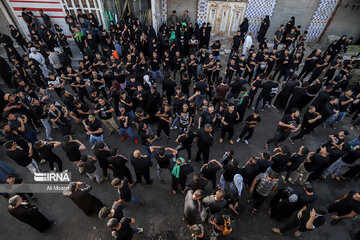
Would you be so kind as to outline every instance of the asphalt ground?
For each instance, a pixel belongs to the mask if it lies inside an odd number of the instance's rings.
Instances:
[[[20,239],[36,240],[41,239],[112,239],[110,230],[104,221],[98,219],[96,215],[88,217],[69,199],[61,194],[39,194],[36,204],[41,212],[56,223],[47,232],[42,234],[11,216],[7,210],[7,200],[0,196],[0,223],[1,239],[15,240]],[[157,183],[156,167],[155,163],[151,169],[151,176],[155,181],[149,188],[142,184],[137,184],[132,190],[134,197],[139,198],[145,201],[145,205],[139,205],[127,203],[124,210],[125,215],[136,219],[135,226],[144,228],[144,232],[140,234],[135,234],[134,239],[143,239],[184,240],[191,239],[190,234],[185,224],[182,220],[183,212],[184,194],[173,195],[171,188],[171,179],[170,172],[165,172],[164,183]],[[250,214],[250,206],[244,202],[250,195],[248,190],[243,190],[242,201],[245,207],[241,215],[233,220],[233,230],[225,239],[243,240],[293,239],[291,231],[283,236],[277,236],[271,232],[271,227],[281,227],[286,223],[286,219],[280,223],[272,220],[268,215],[269,198],[264,204],[254,218]],[[277,123],[282,118],[282,112],[272,108],[261,112],[262,121],[255,131],[253,138],[249,140],[249,146],[239,142],[231,145],[226,141],[222,144],[217,143],[221,132],[215,130],[214,143],[210,152],[210,159],[219,159],[226,150],[233,149],[235,153],[234,158],[238,159],[241,166],[252,156],[257,156],[264,151],[263,142],[274,135]],[[359,230],[359,219],[341,221],[335,226],[327,224],[314,231],[302,234],[298,239],[309,239],[328,240],[332,239],[343,240],[353,239],[353,235]],[[73,180],[86,182],[92,186],[91,194],[97,197],[108,206],[118,199],[117,193],[108,180],[100,185],[94,183],[86,176],[78,173],[75,165],[69,162],[62,149],[58,148],[54,151],[61,157],[64,167],[72,173]],[[338,183],[332,180],[317,180],[312,182],[315,192],[319,198],[316,202],[320,205],[326,206],[349,190],[359,190],[359,184],[353,181],[343,184]],[[296,145],[291,145],[288,141],[284,142],[294,153],[300,145],[306,145],[313,151],[322,143],[326,141],[329,134],[335,133],[341,129],[348,129],[351,133],[347,139],[354,139],[358,134],[350,130],[350,118],[346,117],[338,126],[336,130],[322,127],[317,128],[315,133],[306,136],[304,140],[296,141]],[[117,147],[121,154],[129,158],[135,149],[139,149],[145,154],[143,146],[134,144],[130,138],[120,142],[120,138],[116,133],[109,137],[105,129],[104,140],[111,147]],[[86,144],[85,154],[93,154],[83,126],[73,123],[74,137]],[[28,183],[33,182],[33,176],[25,169],[19,167],[11,160],[6,155],[2,154],[1,160],[15,168],[20,176]],[[163,138],[154,144],[176,148],[177,130],[172,130],[170,140]],[[239,135],[244,123],[236,124],[233,140]],[[61,139],[60,129],[54,129],[52,134],[55,139]],[[197,173],[202,163],[191,162]],[[41,171],[49,171],[48,163],[40,166]],[[40,127],[39,139],[44,139],[44,129]],[[196,144],[193,144],[192,152],[194,157],[197,150]],[[207,194],[211,193],[210,182],[206,188]],[[327,214],[327,222],[331,222],[331,215]],[[179,155],[186,157],[186,150]],[[248,116],[252,112],[248,110],[244,116]],[[222,62],[228,58],[227,56],[222,56]],[[156,129],[156,124],[152,124],[152,130]],[[129,165],[129,168],[133,174],[133,167]],[[205,224],[206,229],[210,228],[209,224]],[[2,89],[7,90],[3,85]]]

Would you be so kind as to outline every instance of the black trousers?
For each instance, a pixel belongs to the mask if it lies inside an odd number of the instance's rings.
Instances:
[[[292,137],[291,136],[291,140],[294,140],[302,138],[306,135],[310,133],[312,129],[311,128],[301,127],[300,133],[299,134]]]
[[[301,72],[298,77],[298,79],[302,79],[306,78],[307,75],[312,72],[313,69],[305,68],[305,66],[304,66]]]
[[[164,131],[167,136],[169,137],[170,133],[170,131],[169,124],[164,123],[160,122],[159,121],[157,128],[157,136],[159,137],[161,136],[161,132]],[[160,121],[162,121],[161,119]]]
[[[137,183],[142,183],[142,176],[144,177],[146,184],[150,185],[149,184],[151,183],[150,178],[150,170],[149,168],[145,168],[140,170],[135,170],[136,179]]]
[[[286,225],[279,230],[281,231],[279,232],[284,233],[296,227],[300,226],[300,222],[297,216],[297,211],[296,214],[295,214],[288,220]]]
[[[181,184],[181,190],[184,190],[186,186],[186,177],[184,177],[176,178],[173,174],[172,177],[172,184],[171,182],[172,188],[175,192],[176,191],[179,184]]]
[[[274,137],[266,141],[266,144],[276,143],[276,144],[281,142],[285,140],[289,136],[291,132],[289,132],[291,131],[287,132],[278,131],[276,132]]]
[[[252,198],[254,202],[253,204],[253,208],[258,210],[262,205],[265,201],[267,197],[265,196],[260,195],[256,190],[253,193]]]
[[[208,163],[209,158],[209,154],[210,150],[209,148],[198,148],[198,150],[196,156],[196,162],[201,161],[201,153],[203,156],[204,163]]]
[[[56,155],[55,154],[50,158],[45,160],[49,162],[49,166],[52,171],[54,170],[54,161],[57,164],[59,172],[62,172],[63,171],[62,162],[60,158]]]
[[[254,70],[250,71],[246,70],[244,76],[243,77],[244,79],[249,75],[248,83],[250,84],[254,73]]]
[[[223,124],[221,135],[221,138],[224,138],[226,133],[230,134],[229,135],[228,138],[230,141],[233,136],[234,132],[234,127],[233,125],[229,126],[231,125],[224,126]]]
[[[240,140],[241,139],[248,133],[248,135],[243,139],[246,140],[247,140],[251,138],[254,132],[254,128],[251,128],[246,125],[245,125],[240,135],[239,136]]]
[[[212,184],[212,188],[215,189],[216,189],[216,185],[217,181],[216,174],[212,175],[208,175],[204,174],[203,177],[209,180],[209,182],[210,180]]]
[[[187,146],[181,145],[180,144],[180,148],[177,148],[178,153],[176,157],[178,158],[179,153],[181,150],[185,150],[187,151],[188,159],[191,159],[192,154],[191,153],[191,147],[193,146],[189,145],[185,145]]]

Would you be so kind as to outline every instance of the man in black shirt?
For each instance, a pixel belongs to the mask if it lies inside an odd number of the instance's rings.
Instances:
[[[325,219],[324,214],[326,214],[326,209],[322,210],[324,209],[319,208],[315,210],[315,208],[307,208],[307,209],[303,211],[299,211],[298,213],[293,215],[292,217],[285,226],[280,229],[278,228],[272,228],[272,232],[277,233],[275,234],[282,235],[286,232],[293,228],[298,227],[298,230],[292,234],[296,237],[300,236],[303,232],[307,231],[311,231],[319,227],[324,224],[325,224]]]
[[[154,180],[150,179],[150,168],[152,165],[150,158],[144,155],[141,155],[141,153],[139,150],[135,150],[133,154],[131,156],[131,162],[133,166],[135,172],[136,178],[136,182],[138,183],[142,183],[142,175],[144,178],[147,186],[150,186]]]
[[[201,160],[200,158],[202,154],[203,156],[204,163],[207,163],[209,159],[210,147],[212,146],[213,140],[213,135],[211,134],[212,130],[212,126],[209,124],[205,124],[204,128],[199,129],[198,134],[197,132],[198,138],[198,149],[196,157],[196,162],[200,161]]]
[[[90,108],[87,104],[82,102],[78,99],[77,99],[73,101],[74,107],[71,111],[70,113],[70,117],[74,119],[76,122],[77,123],[82,123],[83,120],[87,118],[88,118],[88,116],[91,112]]]
[[[153,52],[152,57],[150,61],[150,63],[152,74],[153,79],[156,81],[157,74],[159,76],[160,80],[160,82],[163,78],[160,68],[161,64],[161,59],[158,55],[157,52]]]
[[[340,181],[340,177],[343,173],[343,169],[352,165],[360,158],[360,145],[355,145],[357,146],[351,146],[351,148],[345,152],[345,154],[335,162],[323,173],[322,177],[324,178],[331,173],[331,178]]]
[[[192,157],[191,150],[192,144],[197,134],[190,129],[187,129],[184,134],[179,135],[175,141],[176,142],[180,144],[175,148],[178,153],[177,153],[176,158],[178,158],[178,154],[180,151],[186,149],[188,157],[188,161],[186,162],[191,162],[191,155]]]
[[[109,102],[106,101],[104,97],[99,97],[98,99],[99,103],[95,107],[94,113],[99,115],[99,117],[103,123],[108,129],[110,131],[108,135],[112,135],[114,131],[118,131],[119,128],[115,122],[115,121],[112,115],[112,112],[114,112],[114,109]]]
[[[42,158],[49,162],[50,170],[53,172],[57,171],[56,170],[54,167],[54,162],[57,163],[59,172],[62,172],[63,170],[62,166],[62,162],[59,156],[54,153],[53,153],[52,149],[57,147],[61,145],[61,142],[57,141],[52,141],[48,142],[41,140],[40,140],[35,143],[35,147],[40,154]]]
[[[221,136],[219,140],[220,145],[222,143],[226,133],[230,134],[229,135],[228,137],[229,141],[230,144],[234,144],[234,143],[231,138],[232,138],[234,131],[234,127],[235,121],[237,121],[240,117],[237,111],[234,111],[235,108],[233,103],[230,103],[228,106],[227,110],[225,110],[224,114],[221,120],[222,124],[222,129]]]
[[[161,176],[161,170],[164,169],[169,169],[169,167],[172,159],[173,162],[174,160],[174,158],[178,155],[178,151],[174,149],[170,148],[166,148],[159,146],[151,146],[150,149],[151,152],[155,158],[157,162],[157,171],[158,179],[160,183],[163,183],[163,179]],[[166,151],[170,151],[172,153],[170,154],[166,154]],[[155,151],[155,149],[158,149],[158,151]]]
[[[314,125],[316,121],[322,118],[322,117],[317,111],[316,113],[316,108],[313,106],[309,106],[307,112],[304,114],[301,126],[300,133],[297,135],[290,138],[289,139],[292,144],[294,144],[294,140],[302,138],[303,140],[304,138],[304,136],[310,133],[313,129],[315,125]]]
[[[231,51],[229,55],[229,59],[231,59],[233,55],[234,52],[239,50],[240,44],[243,38],[240,31],[239,32],[238,30],[237,35],[233,36],[233,38],[231,44]]]
[[[90,144],[92,145],[92,149],[94,149],[96,144],[101,142],[105,142],[103,140],[103,131],[101,122],[92,114],[90,114],[88,118],[83,120],[83,124],[86,130],[86,134],[90,137]]]
[[[119,222],[116,218],[112,218],[107,222],[107,226],[112,230],[112,236],[113,236],[115,240],[131,240],[133,236],[134,233],[139,233],[143,232],[143,228],[133,228],[129,225],[135,223],[135,219],[126,217],[123,217]]]
[[[62,147],[66,154],[70,162],[77,163],[79,162],[81,157],[81,152],[79,151],[82,151],[86,149],[85,145],[78,140],[76,139],[71,139],[73,138],[69,135],[68,135],[63,138],[63,142]],[[82,173],[83,173],[84,169],[82,167],[78,167],[79,172]]]
[[[108,207],[104,207],[100,210],[98,215],[99,219],[106,220],[110,220],[108,219],[114,218],[118,220],[119,222],[124,216],[124,214],[122,209],[124,208],[122,204],[120,203],[115,203],[111,206],[113,207],[110,209]]]
[[[355,217],[360,214],[360,196],[359,192],[351,191],[350,191],[340,198],[336,200],[335,201],[335,202],[328,207],[328,211],[331,212],[337,212],[337,215],[332,216],[333,220],[330,224],[335,224],[339,222],[340,220],[345,219],[350,219]]]
[[[40,119],[41,122],[45,129],[46,139],[47,139],[51,141],[54,139],[51,136],[51,129],[52,129],[49,123],[49,119],[47,109],[46,104],[43,103],[36,99],[34,99],[33,98],[32,103],[34,110],[35,119]]]
[[[321,147],[319,153],[311,152],[308,154],[306,159],[291,176],[288,180],[292,184],[293,184],[298,180],[301,185],[303,185],[311,174],[315,172],[323,167],[328,163],[329,159],[328,152],[326,148],[327,147]]]
[[[163,109],[162,109],[155,114],[155,116],[159,118],[158,126],[157,127],[157,138],[160,139],[161,137],[161,132],[164,131],[167,136],[168,140],[170,139],[170,124],[172,124],[172,115],[170,109],[170,105],[168,104],[166,104]]]
[[[131,188],[135,183],[133,183],[132,175],[131,175],[130,171],[126,165],[128,163],[128,159],[125,157],[119,154],[118,150],[117,148],[113,148],[110,152],[110,156],[107,159],[107,161],[110,167],[113,171],[113,174],[114,178],[118,178],[122,179],[125,177]]]
[[[30,172],[33,173],[39,173],[40,171],[38,166],[36,162],[32,157],[33,153],[33,149],[32,144],[28,143],[29,148],[29,152],[26,152],[19,146],[13,141],[7,141],[4,146],[7,150],[6,152],[9,158],[10,158],[16,162],[16,163],[22,167],[27,167]]]
[[[204,74],[200,74],[198,75],[199,81],[196,82],[194,86],[194,91],[199,92],[201,93],[195,97],[195,104],[199,109],[203,101],[206,96],[206,92],[209,91],[209,85],[206,81],[206,77]]]
[[[102,142],[97,144],[95,149],[94,150],[94,154],[102,170],[103,174],[103,178],[104,180],[108,180],[108,174],[107,169],[112,169],[109,165],[108,161],[108,157],[110,157],[110,151],[108,147]]]
[[[264,108],[267,103],[267,101],[269,105],[271,98],[271,92],[273,88],[277,88],[279,84],[274,82],[273,83],[273,78],[270,74],[266,79],[266,82],[262,83],[260,87],[262,90],[258,96],[256,102],[255,107],[253,108],[254,110],[257,109],[259,104],[261,100],[263,100],[262,109],[264,109]]]
[[[248,144],[248,141],[252,136],[254,132],[255,127],[259,124],[261,120],[259,112],[256,110],[254,110],[253,114],[247,117],[246,119],[246,123],[241,133],[236,141],[237,142],[244,141],[245,144]],[[246,137],[244,136],[247,134],[248,134]]]
[[[291,133],[292,132],[296,132],[301,127],[301,123],[299,118],[300,112],[298,109],[292,109],[292,110],[291,114],[287,115],[286,114],[278,124],[277,130],[274,137],[270,139],[265,142],[265,149],[267,150],[269,144],[273,143],[277,144],[287,139],[287,138]]]
[[[116,178],[111,181],[111,185],[117,189],[119,197],[119,200],[114,202],[116,204],[118,204],[126,202],[130,202],[139,204],[143,205],[144,203],[144,201],[137,199],[132,196],[132,193],[130,187],[132,187],[132,185],[128,183],[129,182],[125,179]]]
[[[303,80],[309,73],[313,71],[316,66],[321,59],[321,49],[316,49],[318,50],[314,50],[305,60],[305,64],[301,72],[298,77],[302,82]]]
[[[350,89],[346,91],[345,90],[343,97],[342,95],[339,99],[339,112],[330,117],[325,123],[327,125],[334,126],[342,120],[346,115],[348,109],[350,105],[354,100],[354,99],[352,96],[353,93],[351,89]]]

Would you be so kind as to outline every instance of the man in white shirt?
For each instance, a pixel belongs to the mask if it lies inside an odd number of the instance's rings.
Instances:
[[[47,78],[48,78],[49,71],[46,66],[45,63],[45,59],[41,53],[37,52],[37,49],[35,47],[31,47],[30,49],[31,53],[29,54],[29,58],[36,59],[34,60],[38,61],[40,65],[38,66],[40,67],[42,71],[44,76]]]
[[[246,35],[245,41],[243,45],[243,53],[247,59],[249,51],[253,43],[252,37],[253,33],[251,30],[247,36]]]

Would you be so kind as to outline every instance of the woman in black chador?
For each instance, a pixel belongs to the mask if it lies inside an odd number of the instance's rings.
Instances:
[[[267,31],[270,25],[270,22],[268,14],[263,20],[261,24],[261,26],[257,36],[257,39],[259,43],[262,43],[266,34]]]

